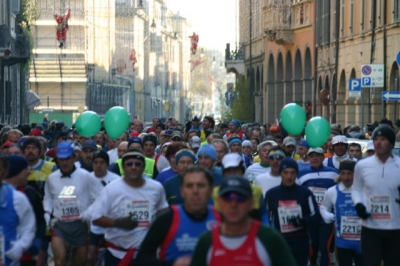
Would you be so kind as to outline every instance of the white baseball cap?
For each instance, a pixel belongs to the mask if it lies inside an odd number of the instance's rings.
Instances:
[[[336,135],[338,136],[334,136],[332,139],[332,145],[335,145],[339,143],[348,144],[348,141],[346,136],[342,135]]]
[[[200,146],[201,141],[199,137],[197,136],[193,136],[190,141],[191,147],[194,148],[199,148]]]
[[[370,151],[370,150],[374,151],[375,150],[374,145],[372,140],[371,140],[367,142],[366,151]]]
[[[243,159],[241,155],[237,153],[227,153],[223,158],[221,164],[222,162],[223,169],[231,168],[236,167],[240,167],[243,163]]]

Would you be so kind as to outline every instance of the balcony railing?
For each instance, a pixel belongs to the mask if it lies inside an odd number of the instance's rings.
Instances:
[[[265,7],[264,8],[264,31],[266,34],[268,40],[280,44],[289,43],[293,43],[292,18],[292,7],[290,3],[288,4],[282,3],[279,1],[275,1],[275,2]]]

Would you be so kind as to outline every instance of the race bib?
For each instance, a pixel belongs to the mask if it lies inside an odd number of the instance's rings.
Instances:
[[[357,217],[346,216],[342,216],[341,218],[340,231],[341,238],[348,240],[360,240],[361,228],[361,220]]]
[[[297,204],[297,201],[279,201],[278,206],[278,215],[280,226],[281,232],[284,233],[296,231],[300,230],[303,227],[296,227],[292,224],[290,222],[291,219],[297,217],[302,218],[302,211],[301,206]]]
[[[309,188],[312,192],[314,196],[319,207],[321,207],[320,206],[324,200],[326,189],[324,188],[313,187],[309,187]]]
[[[59,197],[59,208],[61,216],[60,215],[60,220],[63,221],[71,221],[78,220],[80,216],[79,206],[79,202],[77,198],[74,196],[70,197]]]
[[[127,200],[125,204],[125,216],[133,215],[132,216],[132,218],[138,221],[138,226],[141,227],[148,227],[150,224],[150,205],[149,201],[131,201]]]
[[[0,266],[4,265],[5,263],[5,238],[3,234],[3,230],[4,229],[0,228]]]
[[[370,218],[374,220],[386,221],[390,221],[390,197],[388,196],[372,196],[370,199],[370,204],[371,202],[370,209]]]

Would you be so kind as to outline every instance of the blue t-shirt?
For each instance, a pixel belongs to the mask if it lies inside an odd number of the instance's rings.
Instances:
[[[177,171],[176,173],[170,166],[169,168],[159,173],[155,180],[163,184],[169,179],[174,176],[177,175]]]

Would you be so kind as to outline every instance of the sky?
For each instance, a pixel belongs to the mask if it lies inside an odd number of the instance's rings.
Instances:
[[[236,4],[237,0],[168,0],[167,5],[169,9],[176,12],[179,11],[182,16],[187,18],[191,24],[194,32],[196,32],[199,36],[199,46],[209,49],[216,49],[222,52],[225,50],[226,43],[231,43],[231,48],[239,37],[234,33],[237,31]]]

